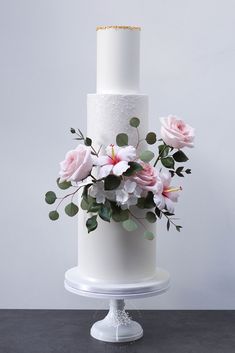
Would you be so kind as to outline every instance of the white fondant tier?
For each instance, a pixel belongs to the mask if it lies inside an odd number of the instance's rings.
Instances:
[[[125,28],[121,27],[114,27],[103,29],[97,31],[97,93],[109,93],[114,94],[118,93],[127,94],[132,94],[138,92],[139,88],[140,56],[139,54],[140,50],[140,32],[139,28]]]
[[[132,232],[125,231],[120,224],[113,221],[110,223],[99,220],[98,228],[94,231],[88,234],[85,224],[87,215],[79,211],[78,252],[78,267],[80,275],[95,281],[106,281],[114,283],[129,283],[147,280],[155,275],[156,267],[156,240],[150,241],[145,238],[143,234],[145,229],[140,224],[136,231]],[[138,95],[89,94],[87,100],[87,135],[99,144],[106,145],[113,143],[115,144],[117,134],[121,132],[127,132],[130,138],[129,143],[135,146],[137,141],[137,132],[135,128],[130,127],[129,122],[130,118],[134,116],[140,118],[141,124],[139,128],[140,136],[145,137],[148,127],[148,97],[145,95]],[[147,223],[145,223],[149,230],[155,231],[155,225]],[[140,212],[135,206],[133,212]]]

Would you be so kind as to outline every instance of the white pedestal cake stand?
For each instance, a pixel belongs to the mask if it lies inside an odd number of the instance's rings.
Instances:
[[[90,331],[91,336],[99,340],[109,342],[125,342],[137,340],[143,336],[143,330],[140,324],[130,319],[129,315],[125,311],[124,307],[125,307],[124,299],[134,299],[148,297],[158,295],[166,292],[169,288],[170,277],[168,272],[160,268],[157,268],[155,276],[149,280],[144,282],[128,284],[113,284],[101,283],[82,278],[79,273],[78,267],[74,267],[66,272],[64,285],[68,291],[78,295],[94,298],[110,299],[110,309],[107,315],[104,319],[94,323]]]

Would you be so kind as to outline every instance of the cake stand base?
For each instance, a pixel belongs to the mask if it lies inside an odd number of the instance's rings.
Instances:
[[[120,300],[111,299],[110,302],[110,309],[106,317],[102,320],[95,322],[92,327],[90,331],[91,336],[97,339],[102,341],[115,343],[116,342],[127,342],[137,340],[143,336],[143,330],[140,324],[132,320],[131,319],[128,313],[125,312],[124,307],[125,305],[124,300]]]
[[[124,299],[132,299],[148,297],[158,295],[164,293],[169,289],[170,277],[168,272],[160,268],[156,269],[156,273],[155,276],[148,280],[140,282],[118,284],[99,282],[82,277],[79,272],[79,268],[76,267],[69,270],[65,273],[65,288],[72,293],[88,297],[96,298],[109,299],[110,301],[110,309],[107,315],[104,319],[94,323],[90,331],[91,336],[101,341],[117,343],[137,340],[143,336],[143,330],[140,324],[132,320],[129,315],[125,310],[125,306]]]

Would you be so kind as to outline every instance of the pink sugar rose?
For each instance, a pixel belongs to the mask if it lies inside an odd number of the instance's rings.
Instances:
[[[65,161],[60,162],[60,173],[59,171],[60,178],[60,182],[67,181],[72,181],[77,182],[81,181],[86,178],[89,174],[92,168],[93,164],[90,148],[83,145],[78,145],[78,147],[74,150],[68,151],[65,157]]]
[[[137,172],[131,179],[136,182],[138,186],[144,190],[148,191],[152,191],[153,193],[162,191],[162,185],[160,177],[159,179],[159,174],[157,170],[150,164],[149,163],[139,162],[143,168],[143,169]]]
[[[164,117],[160,118],[161,124],[162,122],[161,132],[161,136],[164,142],[168,145],[174,148],[179,149],[183,148],[184,147],[194,147],[193,142],[195,134],[194,135],[194,130],[190,125],[186,124],[183,120],[177,119],[177,117],[170,115],[168,117]]]

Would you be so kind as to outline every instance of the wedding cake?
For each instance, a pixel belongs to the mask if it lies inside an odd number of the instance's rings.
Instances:
[[[137,131],[130,126],[129,122],[131,117],[138,117],[141,121],[139,128],[139,134],[145,137],[148,130],[148,96],[140,93],[139,88],[140,64],[140,27],[122,26],[105,26],[97,28],[97,93],[87,95],[87,135],[98,145],[111,145],[119,132],[129,133],[129,144],[135,144]],[[140,227],[133,232],[128,232],[117,222],[100,222],[99,227],[90,234],[87,233],[86,226],[87,214],[79,211],[78,222],[78,269],[80,276],[93,281],[116,283],[134,283],[151,279],[156,274],[156,240],[148,241],[143,235],[143,231]],[[150,228],[155,234],[155,225],[151,223]],[[142,143],[141,149],[145,147]]]

